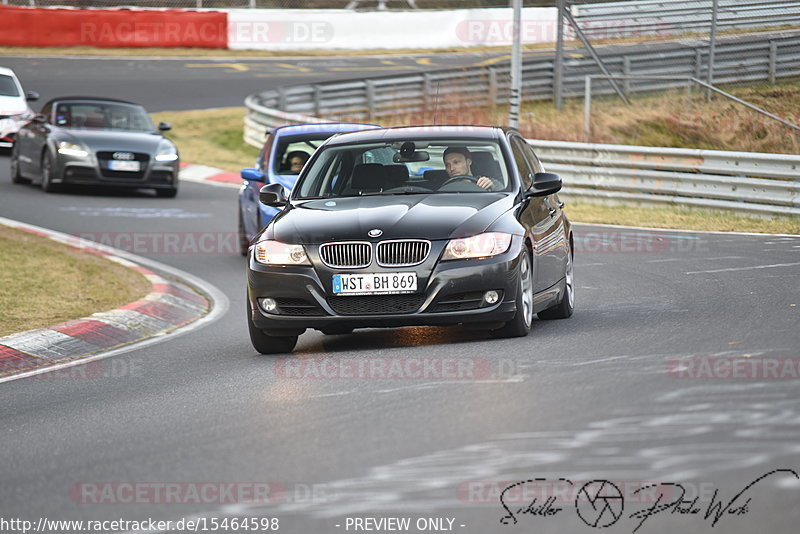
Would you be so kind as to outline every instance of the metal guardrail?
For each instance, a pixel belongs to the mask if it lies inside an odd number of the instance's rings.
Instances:
[[[745,215],[774,216],[800,216],[800,156],[791,155],[596,144],[533,140],[531,144],[549,171],[560,174],[564,182],[564,193],[568,196],[593,200],[627,201],[644,204],[690,206],[732,211]]]
[[[268,125],[268,119],[259,115],[258,108],[278,109],[288,113],[374,121],[385,115],[426,113],[426,117],[432,117],[432,106],[438,91],[438,109],[453,109],[507,103],[509,94],[509,65],[499,64],[486,67],[476,67],[344,81],[327,82],[311,85],[297,85],[251,95],[246,101],[250,126]],[[715,85],[734,82],[765,81],[800,75],[800,31],[783,31],[765,35],[720,38],[716,48],[714,81]],[[690,77],[704,79],[707,72],[707,42],[700,39],[646,46],[617,46],[600,53],[611,74],[624,75]],[[532,59],[524,62],[522,70],[522,94],[528,100],[553,98],[553,60]],[[583,96],[586,76],[602,74],[592,58],[570,58],[565,61],[564,95]],[[626,91],[638,92],[685,86],[685,82],[676,80],[653,79],[642,81],[628,81],[625,85]],[[610,94],[614,91],[606,81],[593,84],[593,94]]]
[[[557,141],[531,140],[531,144],[549,171],[559,173],[564,181],[564,197],[597,201],[622,201],[640,204],[688,206],[730,211],[747,215],[770,216],[800,216],[800,156],[791,155],[579,143]],[[263,143],[263,127],[314,122],[325,122],[320,118],[286,113],[263,107],[258,112],[265,122],[245,125],[245,139],[259,148]]]
[[[574,15],[585,34],[591,38],[611,38],[650,35],[674,35],[689,32],[708,33],[711,23],[712,0],[646,0],[587,4],[569,2]],[[719,0],[717,19],[717,30],[760,28],[800,24],[800,0]]]

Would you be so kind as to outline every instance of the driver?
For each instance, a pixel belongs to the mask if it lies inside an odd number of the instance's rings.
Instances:
[[[472,158],[469,149],[465,147],[449,147],[444,151],[443,158],[446,171],[450,177],[465,176],[464,180],[472,182],[484,189],[490,190],[495,186],[495,182],[490,178],[485,176],[479,177],[475,180],[471,180],[467,177],[472,177]]]
[[[286,165],[290,173],[295,173],[299,174],[303,167],[310,157],[308,153],[304,151],[298,150],[289,153],[286,157]]]

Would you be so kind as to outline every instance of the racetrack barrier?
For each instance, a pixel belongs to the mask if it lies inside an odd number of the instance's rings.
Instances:
[[[2,25],[0,36],[0,46],[54,47],[83,46],[125,48],[158,47],[228,48],[228,29],[227,14],[223,12],[206,11],[118,9],[97,9],[89,10],[48,8],[44,9],[8,6],[0,6],[0,18]]]

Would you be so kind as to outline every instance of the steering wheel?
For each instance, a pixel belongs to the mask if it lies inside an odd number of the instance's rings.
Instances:
[[[476,185],[479,178],[469,175],[457,175],[451,177],[439,186],[440,188],[459,181],[464,181],[466,180]]]

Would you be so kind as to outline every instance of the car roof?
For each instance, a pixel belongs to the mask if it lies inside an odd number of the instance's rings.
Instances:
[[[16,76],[13,70],[9,68],[1,66],[0,67],[0,74],[8,75],[16,78]]]
[[[331,122],[327,123],[311,123],[281,126],[273,129],[272,133],[279,135],[288,135],[306,133],[310,134],[321,133],[333,133],[350,132],[355,130],[374,129],[380,127],[376,125],[363,123],[352,123]]]
[[[439,139],[452,140],[456,139],[473,140],[485,140],[489,141],[496,140],[504,135],[500,127],[492,126],[458,125],[445,125],[439,126],[427,125],[425,126],[414,126],[374,129],[340,134],[330,139],[327,144],[331,146],[346,144],[354,144],[374,142],[388,142],[405,140],[410,138],[427,139]]]
[[[140,104],[124,100],[102,97],[94,97],[72,96],[62,97],[53,98],[46,104],[50,104],[54,102],[66,102],[70,101],[81,102],[102,102],[123,104],[144,107]]]

